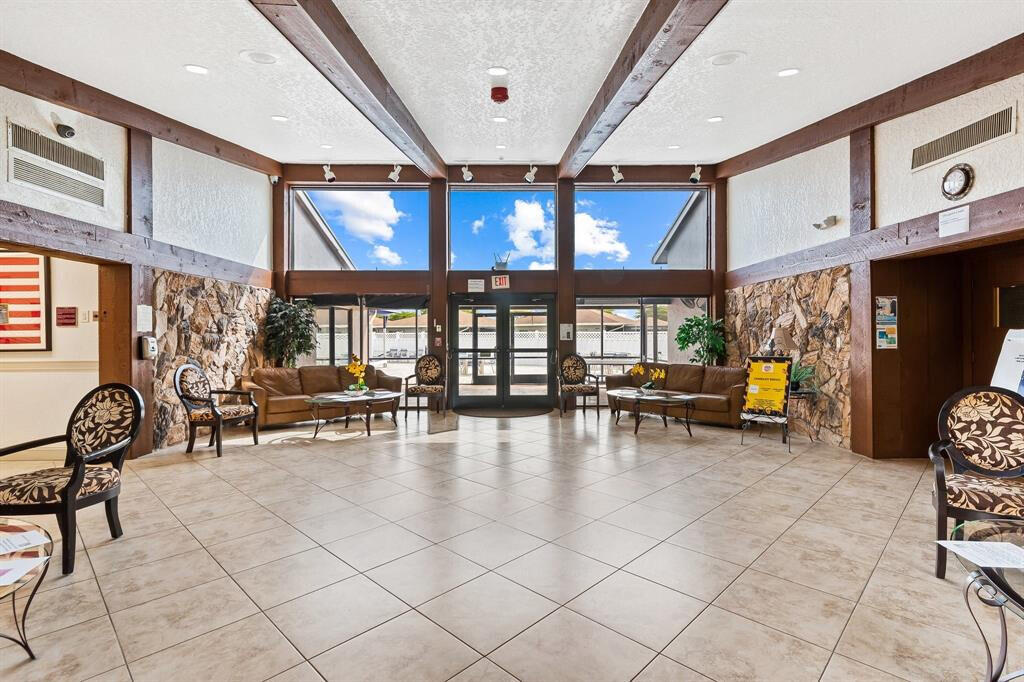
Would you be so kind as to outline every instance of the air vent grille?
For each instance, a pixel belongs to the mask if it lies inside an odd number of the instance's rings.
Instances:
[[[15,156],[12,160],[12,178],[25,183],[99,206],[104,206],[104,189],[40,166]]]
[[[32,154],[70,169],[83,173],[99,180],[104,180],[104,162],[100,159],[75,149],[67,145],[39,134],[34,131],[14,123],[10,123],[10,146]]]
[[[998,138],[1013,133],[1014,109],[1012,106],[934,140],[914,149],[912,155],[912,170],[918,169]]]

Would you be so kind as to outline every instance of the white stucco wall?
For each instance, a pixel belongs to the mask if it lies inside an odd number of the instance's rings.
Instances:
[[[56,327],[55,322],[55,308],[59,306],[77,306],[80,313],[98,310],[98,269],[95,265],[66,260],[50,258],[51,297],[50,308],[52,351],[0,352],[0,447],[63,433],[72,409],[86,392],[98,384],[98,322],[79,322],[78,327]],[[63,457],[63,450],[51,448],[45,454]]]
[[[1024,133],[1020,131],[1021,113],[1017,108],[1016,134],[968,151],[912,173],[910,169],[912,152],[914,148],[1010,106],[1024,104],[1024,75],[1020,75],[879,125],[875,127],[876,197],[876,221],[878,226],[885,226],[938,211],[1024,186]],[[950,202],[941,193],[941,180],[946,171],[956,163],[968,163],[976,170],[975,186],[961,202]]]
[[[261,268],[271,268],[272,187],[268,176],[177,145],[153,139],[153,156],[154,239]]]
[[[735,269],[812,246],[849,236],[850,188],[849,184],[850,146],[849,137],[839,140],[755,170],[729,178],[727,192],[728,228],[728,269]],[[814,229],[813,224],[822,222],[827,215],[836,215],[839,220],[836,226],[825,230]]]
[[[126,131],[119,126],[0,87],[0,117],[3,127],[0,136],[0,199],[84,221],[92,224],[123,231],[125,224],[125,169],[127,153]],[[105,180],[105,205],[101,207],[90,203],[64,197],[31,187],[9,182],[8,121],[13,122],[103,160]],[[59,138],[54,128],[60,122],[76,129],[76,137],[69,139]]]

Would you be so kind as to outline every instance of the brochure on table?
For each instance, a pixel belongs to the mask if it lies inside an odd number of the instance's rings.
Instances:
[[[37,531],[25,531],[27,532],[13,533],[0,535],[0,559],[4,555],[45,544],[49,541],[46,536]]]
[[[996,366],[991,383],[991,385],[1007,389],[1024,395],[1024,329],[1012,329],[1007,332]]]
[[[33,557],[13,559],[0,559],[0,587],[14,584],[26,574],[49,559],[46,555],[41,557]]]
[[[1012,568],[1024,570],[1024,549],[1014,544],[1006,542],[957,541],[936,541],[942,546],[981,568]]]

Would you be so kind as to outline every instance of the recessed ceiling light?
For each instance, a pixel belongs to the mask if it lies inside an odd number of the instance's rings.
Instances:
[[[507,145],[502,144],[499,144],[495,145],[495,148],[499,150],[503,150],[507,148]]]
[[[736,50],[731,51],[726,51],[708,57],[705,62],[713,66],[730,66],[742,60],[746,55],[746,53]]]
[[[252,63],[263,65],[270,65],[276,63],[278,60],[278,56],[265,52],[253,50],[243,50],[238,54],[241,58]]]
[[[321,149],[325,149],[325,150],[334,148],[333,147],[333,145],[327,144],[321,144],[320,147]]]
[[[498,66],[493,66],[487,69],[487,73],[492,76],[504,76],[508,74],[508,69],[504,67]]]
[[[187,72],[200,75],[205,75],[209,72],[208,68],[201,65],[195,64],[187,64],[183,66]]]
[[[508,122],[509,119],[506,117],[500,116],[499,116],[492,117],[491,121],[498,123],[504,123]]]
[[[289,120],[288,117],[280,115],[273,115],[269,118],[274,121],[279,122],[285,122]]]
[[[712,123],[719,123],[723,121],[725,119],[721,116],[712,116],[707,119],[707,122]]]
[[[790,77],[796,75],[801,72],[799,68],[786,68],[779,71],[778,74],[779,77]]]
[[[680,145],[676,144],[671,144],[673,145],[668,145],[667,148],[671,150],[675,150],[680,148]]]

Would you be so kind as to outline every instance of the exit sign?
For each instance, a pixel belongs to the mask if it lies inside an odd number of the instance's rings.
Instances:
[[[510,275],[496,275],[492,277],[492,289],[508,289],[510,286]]]

